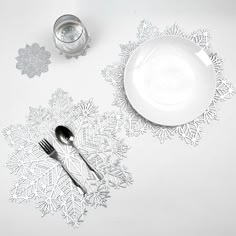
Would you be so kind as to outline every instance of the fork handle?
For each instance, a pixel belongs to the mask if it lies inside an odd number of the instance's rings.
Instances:
[[[80,188],[84,195],[87,193],[87,189],[83,186],[79,184],[69,172],[63,164],[61,162],[61,165],[64,170],[70,178],[75,186]]]

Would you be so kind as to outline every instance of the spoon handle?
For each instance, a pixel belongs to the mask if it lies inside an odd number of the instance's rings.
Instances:
[[[103,177],[96,169],[92,167],[84,156],[80,153],[78,148],[73,144],[72,145],[77,151],[81,158],[85,163],[89,170],[93,172],[98,179],[98,180],[102,180],[103,178]]]
[[[61,165],[64,170],[70,178],[75,186],[80,188],[83,193],[84,196],[87,192],[87,189],[83,186],[79,184],[69,172],[63,164],[61,162]]]

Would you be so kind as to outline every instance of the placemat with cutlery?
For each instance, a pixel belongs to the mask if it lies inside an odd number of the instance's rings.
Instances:
[[[90,207],[106,206],[109,197],[111,188],[118,189],[128,187],[133,181],[130,172],[122,165],[122,161],[125,157],[129,148],[118,135],[123,122],[123,118],[120,113],[115,112],[111,112],[100,114],[97,107],[91,100],[74,103],[71,97],[65,91],[58,89],[52,96],[49,102],[49,107],[30,108],[28,117],[25,124],[12,125],[4,129],[3,133],[6,140],[12,147],[13,151],[6,165],[16,177],[16,182],[12,188],[10,197],[11,201],[19,203],[34,201],[41,212],[43,216],[50,213],[60,212],[67,222],[77,228],[83,220]]]

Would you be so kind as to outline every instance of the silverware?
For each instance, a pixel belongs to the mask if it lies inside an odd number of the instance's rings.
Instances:
[[[66,127],[64,126],[57,126],[55,130],[55,133],[57,138],[60,142],[64,144],[69,145],[76,149],[80,156],[87,166],[89,170],[93,172],[98,179],[101,180],[103,177],[95,168],[91,166],[84,156],[80,153],[78,149],[74,144],[74,137],[73,133]]]
[[[55,149],[46,139],[44,139],[39,142],[40,147],[45,151],[45,153],[55,160],[60,162],[61,165],[64,170],[68,175],[72,181],[74,185],[80,188],[84,195],[88,192],[87,191],[85,187],[79,184],[69,172],[62,162],[59,160],[57,151]]]

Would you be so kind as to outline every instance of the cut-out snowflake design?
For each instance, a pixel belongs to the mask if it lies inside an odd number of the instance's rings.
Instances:
[[[26,202],[34,200],[43,216],[50,213],[61,212],[67,223],[77,227],[83,221],[89,207],[106,206],[112,188],[117,189],[125,188],[133,182],[131,174],[121,162],[125,158],[129,148],[118,135],[123,123],[123,118],[121,114],[116,112],[108,112],[103,114],[99,114],[98,109],[94,104],[92,100],[84,101],[74,104],[71,97],[59,88],[52,96],[49,102],[49,108],[30,108],[29,114],[25,125],[13,125],[3,130],[4,137],[14,150],[9,160],[6,165],[18,178],[11,191],[11,200],[18,203]],[[79,155],[75,148],[59,143],[55,136],[55,128],[59,125],[63,125],[71,129],[75,136],[75,144],[78,148],[80,153],[84,155],[90,164],[103,176],[102,180],[98,180],[94,174],[88,168]],[[51,158],[39,147],[38,142],[44,138],[47,139],[54,147],[57,151],[60,159],[78,182],[87,189],[87,194],[83,195],[80,188],[75,186],[59,162]]]
[[[149,131],[151,131],[154,137],[157,137],[160,141],[162,143],[168,139],[170,139],[175,135],[177,135],[188,144],[194,145],[194,146],[198,144],[201,137],[202,125],[205,123],[209,123],[213,120],[217,120],[218,103],[232,97],[235,93],[235,89],[231,83],[226,80],[223,74],[223,61],[216,53],[212,53],[210,49],[211,45],[210,44],[211,37],[208,31],[200,29],[190,34],[186,34],[177,24],[167,28],[162,32],[155,26],[143,19],[138,27],[137,40],[120,46],[121,50],[120,57],[120,62],[108,66],[102,71],[102,75],[108,83],[109,83],[115,88],[113,105],[119,107],[124,116],[124,125],[127,135],[136,137]],[[130,104],[125,93],[124,86],[124,72],[128,59],[136,48],[147,40],[164,35],[177,36],[189,39],[206,51],[213,63],[216,74],[217,85],[214,98],[208,109],[198,118],[186,124],[175,127],[162,126],[151,122],[145,119],[134,110]]]
[[[88,43],[84,49],[79,55],[75,56],[70,56],[65,54],[61,52],[59,53],[62,55],[63,55],[68,59],[72,59],[73,58],[77,59],[81,56],[86,56],[87,54],[87,52],[90,47],[89,42],[91,41],[91,37],[88,38]]]
[[[42,72],[43,73],[47,72],[48,70],[48,65],[51,63],[49,59],[51,55],[48,51],[46,51],[44,47],[40,47],[37,43],[33,43],[30,47],[28,44],[25,48],[22,48],[18,50],[18,55],[16,58],[17,61],[16,68],[20,70],[22,74],[26,74],[29,78],[33,78],[35,76],[40,76]]]

